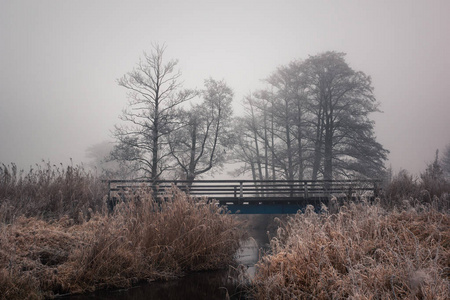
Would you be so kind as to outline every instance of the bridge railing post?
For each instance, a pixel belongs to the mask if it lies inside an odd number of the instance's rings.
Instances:
[[[378,182],[376,181],[374,181],[374,198],[377,198],[379,195],[380,190],[378,184]]]
[[[353,191],[351,186],[349,186],[348,189],[347,194],[347,198],[349,201],[353,200]]]
[[[108,200],[107,198],[109,204],[110,202],[111,204],[111,182],[112,181],[108,180]]]
[[[240,181],[240,196],[238,197],[243,198],[243,181]]]
[[[305,199],[308,198],[308,183],[306,180],[304,183],[304,197]]]

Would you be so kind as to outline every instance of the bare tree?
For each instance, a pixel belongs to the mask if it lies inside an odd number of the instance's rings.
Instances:
[[[239,173],[243,173],[249,166],[252,170],[254,180],[261,180],[275,178],[281,164],[274,148],[275,142],[275,127],[273,110],[275,109],[272,99],[272,94],[263,90],[244,96],[243,103],[246,115],[237,119],[235,123],[235,131],[238,132],[238,138],[239,146],[235,158],[236,162],[245,162],[244,168],[239,168]]]
[[[180,110],[178,114],[181,126],[170,134],[169,142],[171,153],[184,174],[189,186],[190,186],[196,177],[211,170],[213,168],[219,167],[224,163],[227,151],[233,147],[234,139],[231,128],[233,91],[222,81],[218,81],[211,79],[205,80],[205,89],[202,93],[203,101],[189,110]]]
[[[279,139],[285,149],[285,162],[283,163],[285,171],[285,177],[290,180],[294,180],[294,178],[303,179],[305,173],[306,147],[306,105],[305,88],[301,81],[302,71],[302,65],[300,61],[294,61],[285,66],[279,67],[266,81],[269,85],[269,90],[272,95],[273,101],[273,107],[272,112],[275,124],[278,124],[279,131],[278,135]]]
[[[239,176],[246,173],[251,172],[253,180],[259,180],[256,169],[257,169],[257,152],[255,142],[257,143],[254,138],[254,132],[251,126],[248,126],[252,123],[247,118],[241,117],[237,117],[234,122],[234,132],[236,132],[237,140],[237,145],[234,149],[234,161],[238,163],[244,163],[240,167],[232,172],[234,176]]]
[[[171,60],[165,64],[163,57],[165,46],[155,45],[153,50],[150,54],[144,53],[143,57],[134,69],[118,80],[118,84],[128,90],[128,107],[124,109],[121,118],[125,124],[116,126],[114,134],[118,143],[112,153],[116,159],[136,162],[147,178],[154,181],[159,179],[162,173],[170,168],[170,153],[166,138],[176,125],[174,117],[174,112],[177,106],[195,96],[196,92],[181,89],[180,77],[181,73],[175,69],[177,64],[177,60]]]

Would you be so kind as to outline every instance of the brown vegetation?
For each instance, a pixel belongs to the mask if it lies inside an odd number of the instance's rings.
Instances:
[[[399,172],[386,187],[381,202],[382,206],[387,209],[400,208],[404,205],[405,200],[416,205],[423,204],[432,205],[434,209],[441,211],[450,211],[450,181],[443,176],[443,174],[438,165],[432,164],[427,168],[425,172],[420,175],[419,179],[410,174],[405,169]]]
[[[47,219],[58,219],[66,215],[78,223],[80,214],[87,216],[90,211],[101,211],[104,206],[105,202],[103,198],[107,191],[107,186],[99,179],[87,171],[81,166],[70,166],[66,167],[53,165],[46,163],[43,165],[37,165],[27,173],[18,170],[14,164],[8,166],[4,165],[0,165],[0,222],[8,223],[20,216],[35,217]]]
[[[278,236],[271,241],[271,254],[259,260],[253,293],[257,299],[340,299],[344,298],[363,299],[448,299],[450,279],[450,215],[425,206],[408,207],[403,211],[387,212],[378,205],[356,204],[352,203],[342,207],[337,214],[316,214],[310,206],[304,214],[297,214],[279,229]]]
[[[346,299],[448,299],[450,295],[450,182],[444,177],[436,159],[418,179],[404,171],[400,172],[385,188],[383,197],[371,205],[365,202],[355,203],[347,203],[332,214],[324,207],[321,214],[315,213],[312,207],[308,207],[304,214],[297,214],[279,227],[277,235],[271,242],[271,253],[265,256],[259,261],[252,292],[257,299]]]
[[[22,179],[3,173],[0,202],[0,272],[0,299],[39,299],[60,294],[84,292],[102,288],[128,287],[138,282],[174,278],[186,272],[220,268],[232,263],[242,233],[236,221],[214,202],[209,202],[204,199],[193,199],[176,189],[169,192],[167,201],[158,203],[152,199],[151,194],[143,190],[126,199],[127,203],[119,203],[113,214],[104,213],[99,207],[102,200],[80,204],[84,195],[94,196],[89,181],[92,177],[84,177],[76,170],[69,169],[60,176],[50,174],[51,181],[46,186],[48,195],[43,188],[33,187],[33,182],[45,183],[46,170],[31,174],[28,179]],[[77,188],[88,190],[69,193],[62,188],[74,189],[77,182],[84,185]],[[70,176],[75,173],[74,182],[61,180]],[[66,200],[65,195],[73,197]]]

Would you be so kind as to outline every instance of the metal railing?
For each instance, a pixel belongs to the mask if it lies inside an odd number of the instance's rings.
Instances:
[[[293,181],[279,180],[196,180],[190,186],[188,181],[179,180],[171,181],[159,181],[153,182],[149,180],[108,180],[109,193],[108,199],[122,195],[127,192],[131,192],[141,188],[149,189],[153,193],[155,197],[164,197],[169,189],[175,186],[182,191],[187,193],[192,196],[199,197],[205,196],[211,198],[224,201],[243,200],[258,200],[262,201],[267,200],[274,201],[278,200],[324,198],[332,196],[344,196],[351,197],[354,195],[370,194],[376,197],[379,193],[380,180],[335,180],[331,181],[321,180],[300,180]]]

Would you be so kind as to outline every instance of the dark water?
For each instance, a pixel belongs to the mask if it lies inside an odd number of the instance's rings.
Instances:
[[[245,299],[245,289],[240,279],[253,277],[255,270],[255,263],[258,261],[261,249],[266,249],[268,245],[268,238],[265,230],[252,230],[248,233],[251,237],[243,243],[242,248],[236,253],[236,257],[239,267],[231,267],[227,270],[223,270],[210,272],[203,272],[190,274],[180,279],[167,282],[157,282],[146,284],[129,289],[113,291],[100,291],[87,295],[64,297],[64,299],[71,300],[103,299],[126,300],[137,300],[152,299],[156,300],[169,299],[193,299],[197,300],[208,299]]]

